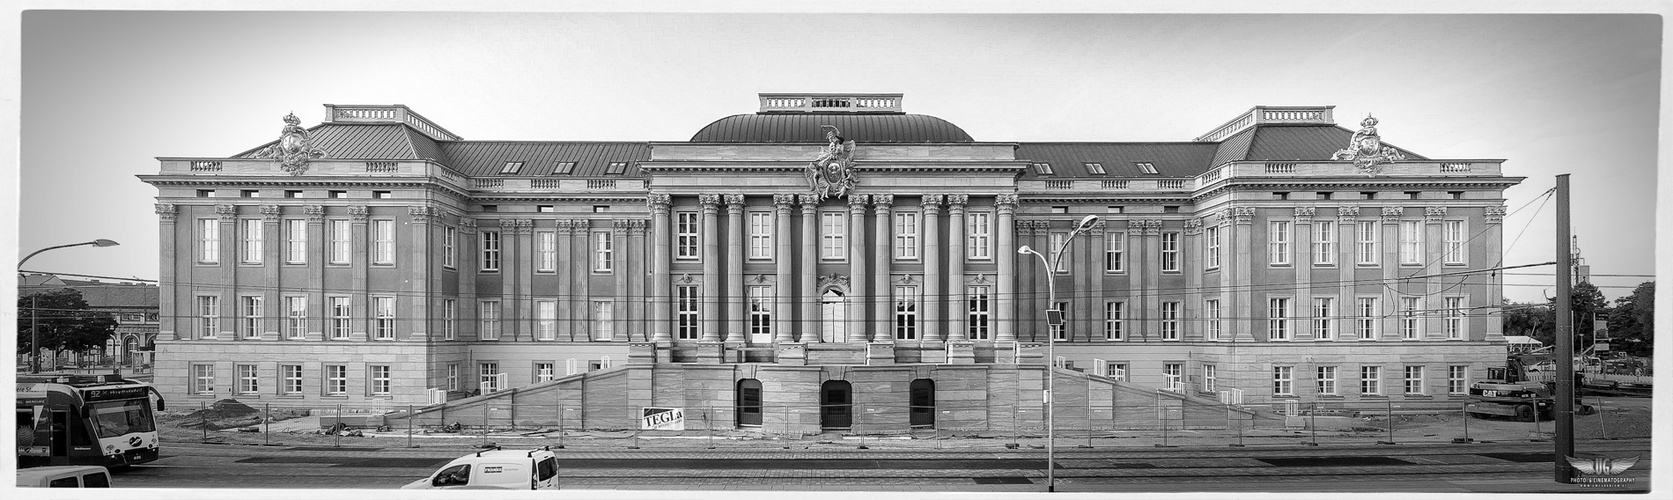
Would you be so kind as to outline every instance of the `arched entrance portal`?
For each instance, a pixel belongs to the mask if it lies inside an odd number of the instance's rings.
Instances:
[[[852,424],[852,397],[851,384],[845,381],[834,380],[823,382],[821,389],[821,428],[850,428]]]
[[[139,349],[138,337],[134,336],[126,336],[121,347],[121,351],[122,361],[124,365],[131,365],[138,364],[139,360],[136,353]]]
[[[758,427],[762,425],[762,386],[759,380],[753,379],[742,379],[737,382],[737,397],[736,420],[738,426],[745,426]]]
[[[838,342],[846,342],[846,331],[847,301],[842,291],[833,288],[825,291],[821,297],[822,312],[821,335],[822,341],[827,343]]]
[[[932,379],[915,379],[910,384],[910,425],[914,427],[928,427],[933,428],[935,423],[935,385]]]

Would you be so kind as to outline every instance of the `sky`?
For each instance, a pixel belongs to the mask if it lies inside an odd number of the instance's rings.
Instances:
[[[22,11],[17,79],[19,114],[14,219],[0,230],[15,233],[18,256],[42,247],[107,238],[121,246],[56,250],[31,259],[28,270],[149,279],[158,277],[158,222],[152,208],[157,191],[134,176],[159,172],[158,157],[226,157],[278,138],[284,114],[294,112],[307,127],[323,121],[323,104],[403,104],[466,139],[682,141],[719,117],[756,111],[759,92],[902,92],[906,111],[946,118],[980,141],[1189,141],[1256,105],[1334,105],[1338,123],[1353,130],[1360,116],[1375,114],[1384,141],[1435,159],[1504,159],[1503,172],[1527,180],[1506,191],[1505,266],[1555,261],[1555,175],[1572,173],[1574,233],[1596,282],[1611,299],[1654,277],[1664,21],[1647,14],[1343,14],[901,13],[885,4],[853,1],[840,12],[682,12],[666,13],[490,12],[507,4],[426,3],[452,12]],[[1504,292],[1513,301],[1540,301],[1555,293],[1553,266],[1511,271]],[[302,3],[322,9],[353,8],[340,3]]]

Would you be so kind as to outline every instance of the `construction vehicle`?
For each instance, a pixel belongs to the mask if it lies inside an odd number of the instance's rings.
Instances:
[[[1472,415],[1483,416],[1487,415],[1513,417],[1521,421],[1549,420],[1553,418],[1556,367],[1549,352],[1536,352],[1509,355],[1501,380],[1486,380],[1474,383],[1469,389],[1470,402],[1465,406],[1465,412]],[[1581,414],[1589,414],[1594,410],[1591,406],[1582,404],[1576,395],[1575,410]],[[1577,382],[1582,378],[1577,376]]]

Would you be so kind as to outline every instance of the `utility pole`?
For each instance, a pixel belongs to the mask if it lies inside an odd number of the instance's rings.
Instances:
[[[1569,185],[1569,174],[1557,175],[1556,251],[1557,265],[1557,277],[1555,354],[1557,370],[1555,384],[1555,448],[1554,452],[1555,483],[1572,483],[1573,469],[1566,458],[1574,456],[1573,418],[1575,386],[1573,360],[1574,350],[1573,339],[1571,274],[1572,270]]]

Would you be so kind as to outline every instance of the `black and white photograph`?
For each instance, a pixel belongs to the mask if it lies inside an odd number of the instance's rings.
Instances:
[[[273,2],[22,0],[6,14],[5,176],[1,229],[18,268],[1,323],[14,346],[16,453],[7,498],[783,498],[1171,498],[1646,495],[1658,490],[1653,436],[1672,410],[1653,398],[1657,320],[1658,232],[1671,218],[1662,168],[1667,2],[851,2],[309,1]]]

